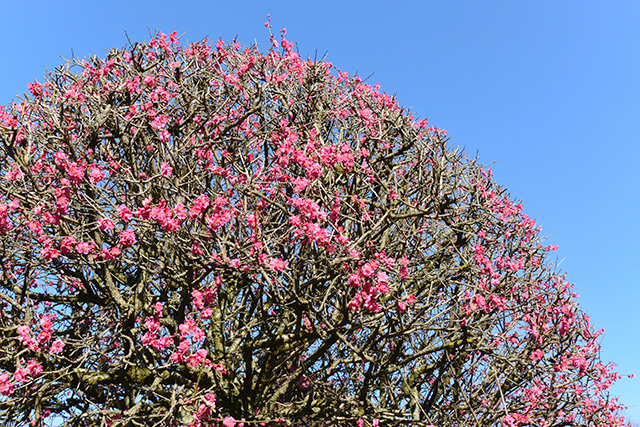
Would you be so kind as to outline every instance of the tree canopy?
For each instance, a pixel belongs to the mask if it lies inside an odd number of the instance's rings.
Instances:
[[[324,61],[302,59],[284,35],[267,50],[219,41],[213,47],[207,40],[183,46],[175,35],[156,34],[150,41],[111,50],[105,58],[73,59],[30,87],[19,101],[0,109],[0,301],[0,424],[7,426],[325,426],[621,426],[620,404],[606,392],[618,376],[600,357],[599,336],[579,307],[571,286],[548,259],[553,246],[545,244],[537,225],[478,162],[449,145],[445,132],[411,116],[393,97]]]

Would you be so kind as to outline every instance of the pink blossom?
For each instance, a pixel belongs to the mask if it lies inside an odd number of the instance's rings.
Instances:
[[[209,229],[214,232],[223,226],[231,220],[231,212],[226,209],[221,210],[213,215],[205,217],[205,220]]]
[[[158,317],[163,317],[163,305],[161,302],[157,302],[157,303],[153,305],[154,311],[154,315]]]
[[[54,341],[51,346],[49,352],[50,350],[50,353],[56,354],[61,352],[65,345],[63,341],[59,339],[55,341]]]
[[[179,364],[183,362],[184,362],[185,358],[186,355],[182,352],[181,351],[177,351],[173,353],[172,354],[169,360],[174,363]]]
[[[56,213],[60,214],[61,215],[65,215],[69,213],[69,198],[65,196],[60,196],[56,202]]]
[[[331,234],[327,229],[320,226],[316,223],[310,222],[304,225],[305,234],[309,241],[318,243],[320,245],[326,246],[330,244]]]
[[[30,334],[30,327],[27,325],[22,325],[17,328],[19,335],[20,338],[23,342]]]
[[[305,170],[308,177],[312,181],[316,179],[322,175],[322,166],[318,163],[314,163],[310,165],[305,167]]]
[[[208,207],[210,203],[208,196],[206,194],[202,194],[195,199],[191,208],[188,215],[190,220],[192,220],[200,216]]]
[[[225,83],[233,85],[239,88],[241,88],[239,80],[237,76],[230,74],[228,74],[223,76],[223,81],[224,79]]]
[[[311,220],[316,220],[323,221],[328,217],[327,213],[323,211],[317,203],[311,200],[302,198],[296,198],[291,201],[291,204],[300,211],[303,216]]]
[[[301,219],[299,215],[294,215],[289,218],[289,223],[294,226],[299,227],[302,225]]]
[[[535,362],[541,360],[543,356],[543,353],[541,349],[537,349],[530,355],[530,359]]]
[[[191,252],[195,255],[204,255],[204,251],[203,251],[201,246],[199,242],[195,241],[192,244],[191,248]]]
[[[52,321],[50,316],[46,315],[41,319],[40,326],[41,324],[41,331],[39,334],[37,339],[38,343],[46,343],[51,340],[52,334]]]
[[[172,336],[165,336],[158,339],[154,339],[151,344],[152,347],[157,350],[163,350],[172,346],[174,342]]]
[[[361,285],[361,279],[359,275],[357,274],[351,274],[349,277],[348,282],[351,287],[360,287]]]
[[[33,346],[37,346],[35,341],[31,335],[31,327],[30,329],[28,325],[20,325],[22,326],[18,326],[18,334],[19,338],[22,343],[30,348]]]
[[[377,280],[381,283],[387,283],[388,281],[388,274],[383,271],[379,271],[376,276]]]
[[[479,309],[481,309],[485,311],[485,312],[489,312],[489,307],[486,302],[485,297],[479,294],[475,294],[473,298],[473,304]]]
[[[30,230],[37,236],[41,236],[43,233],[43,228],[41,224],[39,222],[35,221],[29,221],[27,224]]]
[[[110,230],[115,228],[114,222],[107,218],[103,218],[98,220],[98,224],[100,229],[104,231]]]
[[[398,307],[399,311],[403,313],[406,312],[406,303],[399,301],[398,303]]]
[[[120,245],[124,247],[131,247],[135,241],[135,233],[131,230],[127,229],[120,233],[119,242]]]
[[[75,162],[72,162],[67,165],[67,171],[70,181],[74,184],[78,185],[83,181],[84,177],[85,167],[81,165],[79,165]]]
[[[192,334],[194,330],[197,326],[195,320],[191,318],[186,318],[188,319],[185,319],[184,323],[180,324],[179,327],[180,335],[182,339],[186,339],[188,336]]]
[[[111,260],[116,259],[121,252],[120,248],[119,247],[115,246],[110,249],[103,248],[102,251],[102,258],[105,260]]]
[[[169,38],[170,42],[177,45],[180,43],[178,38],[177,35],[177,31],[174,30],[173,32],[169,34]]]
[[[232,416],[228,416],[224,418],[223,422],[223,426],[226,427],[235,427],[236,425],[236,421]]]
[[[205,334],[203,330],[199,328],[195,328],[193,332],[193,338],[192,338],[194,342],[202,342],[206,338]]]
[[[45,244],[41,253],[42,257],[46,259],[54,259],[59,257],[60,253],[60,251],[56,249],[52,248],[51,244]]]
[[[159,115],[152,120],[150,124],[152,128],[157,129],[157,130],[164,129],[166,125],[168,122],[169,117],[166,115]]]
[[[8,396],[14,393],[13,386],[9,380],[10,376],[8,373],[2,373],[4,374],[0,374],[0,393],[5,396]]]
[[[192,293],[192,302],[195,309],[200,311],[204,308],[203,293],[199,290],[194,290]]]
[[[141,341],[143,346],[147,346],[152,345],[153,341],[155,341],[158,335],[152,332],[148,331],[143,334]]]
[[[207,350],[203,349],[199,349],[197,352],[189,357],[187,362],[189,366],[193,368],[201,366],[205,362],[208,352]]]
[[[148,75],[144,77],[143,81],[146,86],[150,88],[156,85],[156,80],[154,76]]]
[[[170,165],[166,162],[162,162],[161,167],[161,174],[164,176],[171,176],[173,172],[173,170]]]
[[[39,363],[34,360],[29,360],[27,363],[27,368],[29,371],[32,377],[36,377],[37,376],[43,371],[43,367]]]
[[[378,262],[376,261],[372,261],[369,263],[364,264],[361,268],[361,272],[362,276],[368,278],[372,278],[375,274],[376,270],[378,266]]]
[[[83,254],[87,254],[93,250],[94,246],[93,242],[89,243],[84,242],[80,242],[78,243],[77,243],[75,248],[77,252]]]
[[[117,215],[124,221],[129,221],[133,218],[133,213],[124,205],[120,205],[117,210]]]
[[[96,168],[92,169],[92,170],[89,175],[89,179],[91,183],[95,185],[103,180],[105,176],[105,173],[100,169]]]
[[[16,370],[14,374],[14,379],[18,382],[24,382],[29,372],[28,370],[23,368],[20,368]]]
[[[76,241],[75,237],[71,236],[67,236],[69,237],[64,238],[60,244],[60,249],[62,253],[68,253],[72,251],[77,241]]]
[[[378,283],[376,287],[377,291],[382,294],[385,295],[389,294],[390,290],[390,288],[384,283]]]
[[[187,212],[183,204],[181,203],[176,203],[175,207],[174,208],[174,213],[177,219],[182,220],[186,218],[187,218]]]
[[[53,325],[52,319],[56,318],[55,317],[55,314],[54,316],[48,315],[44,315],[40,321],[40,324],[43,329],[51,329]]]
[[[54,225],[58,225],[61,223],[61,219],[58,215],[54,215],[48,212],[44,212],[43,215],[43,221],[48,224]]]
[[[22,325],[18,327],[19,339],[23,344],[33,351],[39,351],[39,348],[37,342],[31,335],[31,331],[28,325]]]
[[[42,84],[38,83],[40,82],[35,81],[35,82],[27,84],[28,89],[31,93],[33,95],[39,98],[42,96],[43,88]]]
[[[13,163],[11,167],[12,167],[12,170],[7,172],[4,178],[8,181],[13,181],[21,179],[23,175],[19,168],[19,166],[15,163]]]
[[[301,192],[310,184],[310,181],[306,178],[294,178],[292,181],[294,185],[294,190],[293,190],[295,194],[299,194]]]
[[[260,253],[258,256],[258,263],[261,265],[267,265],[268,255],[264,253]]]
[[[283,260],[279,258],[275,258],[270,261],[269,266],[273,271],[283,271],[288,266],[288,262],[287,260]]]
[[[360,310],[361,304],[361,300],[357,298],[356,298],[349,302],[348,306],[350,311],[357,312]]]
[[[515,420],[513,416],[508,414],[504,417],[503,418],[503,422],[505,425],[510,427],[513,426],[517,425],[517,421]]]

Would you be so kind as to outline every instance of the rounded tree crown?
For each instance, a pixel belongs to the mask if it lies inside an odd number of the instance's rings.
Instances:
[[[598,334],[578,307],[570,284],[546,261],[553,246],[543,246],[539,228],[477,162],[448,144],[445,132],[414,118],[379,88],[340,71],[327,62],[302,59],[284,37],[267,51],[220,41],[212,46],[205,40],[183,47],[176,36],[157,33],[150,41],[112,50],[105,57],[71,61],[30,87],[20,102],[0,109],[0,238],[2,245],[0,368],[0,424],[8,426],[134,426],[278,426],[507,426],[622,425],[621,406],[605,392],[618,375],[599,360]]]

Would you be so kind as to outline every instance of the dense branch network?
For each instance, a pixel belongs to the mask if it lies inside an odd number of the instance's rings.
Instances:
[[[477,163],[449,147],[444,132],[415,119],[391,97],[324,62],[301,59],[284,37],[267,52],[219,42],[213,47],[205,40],[182,48],[176,36],[158,33],[150,42],[112,50],[105,59],[73,60],[30,88],[21,102],[0,110],[0,219],[1,251],[0,424],[8,426],[206,426],[210,425],[379,426],[590,426],[621,425],[620,406],[605,391],[618,376],[599,360],[598,334],[578,307],[570,285],[549,264],[537,227]]]

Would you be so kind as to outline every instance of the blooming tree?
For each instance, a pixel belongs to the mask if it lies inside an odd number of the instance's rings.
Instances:
[[[0,301],[0,424],[7,426],[327,426],[615,426],[623,424],[619,405],[606,391],[618,376],[599,359],[598,335],[578,306],[571,286],[551,266],[537,226],[479,164],[448,146],[445,133],[413,117],[390,96],[327,63],[301,59],[284,35],[266,52],[220,41],[212,47],[206,40],[183,47],[176,36],[159,33],[149,42],[111,50],[104,59],[72,60],[29,88],[19,102],[0,109]]]

